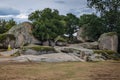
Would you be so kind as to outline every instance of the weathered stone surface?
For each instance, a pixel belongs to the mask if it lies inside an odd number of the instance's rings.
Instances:
[[[84,42],[86,43],[81,43],[80,46],[81,46],[88,49],[98,49],[98,42]]]
[[[82,59],[78,58],[79,57],[69,55],[64,53],[54,53],[52,54],[46,54],[37,56],[33,55],[23,55],[12,59],[13,61],[20,62],[42,62],[40,61],[49,62],[60,62],[73,61],[82,61]]]
[[[113,32],[108,32],[110,33],[105,33],[101,35],[98,41],[99,43],[99,49],[104,50],[112,50],[116,52],[117,52],[118,48],[118,38],[117,33]]]
[[[116,59],[116,60],[120,58],[116,52],[108,50],[93,50],[85,49],[81,49],[77,50],[79,49],[69,48],[64,48],[62,49],[61,50],[61,51],[72,56],[74,55],[75,56],[83,60],[84,61],[99,61],[112,60]]]
[[[20,24],[12,27],[7,33],[9,34],[13,34],[14,35],[16,39],[15,40],[15,48],[17,48],[27,44],[34,43],[39,43],[39,42],[32,34],[32,29],[33,27],[31,23],[27,22],[24,22]]]
[[[67,42],[57,41],[56,44],[56,46],[66,46],[67,44]]]

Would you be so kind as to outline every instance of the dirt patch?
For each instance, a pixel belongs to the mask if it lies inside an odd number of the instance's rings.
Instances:
[[[47,63],[43,62],[37,63],[10,63],[8,62],[0,63],[0,80],[120,80],[120,70],[119,65],[120,67],[120,62],[116,61],[108,61],[104,62],[70,62],[54,63]]]

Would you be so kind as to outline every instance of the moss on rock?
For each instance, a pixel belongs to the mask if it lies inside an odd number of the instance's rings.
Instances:
[[[105,33],[105,35],[110,36],[117,35],[117,33],[115,32],[107,32],[109,33]]]
[[[37,51],[56,51],[53,47],[47,46],[34,46],[30,47],[26,47],[23,49],[27,50],[25,49],[31,49]]]

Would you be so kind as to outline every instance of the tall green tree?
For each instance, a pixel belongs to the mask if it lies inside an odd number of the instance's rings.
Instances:
[[[38,10],[34,12],[29,15],[29,21],[30,19],[35,27],[33,31],[33,33],[35,36],[36,37],[40,40],[42,41],[49,40],[53,40],[58,36],[59,36],[63,35],[65,30],[64,29],[64,25],[62,21],[60,14],[59,16],[59,11],[54,9],[55,10],[53,10],[49,8],[45,8],[45,9],[41,11],[39,10]]]
[[[79,22],[79,26],[84,28],[84,33],[82,33],[83,37],[89,36],[90,39],[94,41],[95,40],[97,40],[102,33],[106,32],[106,27],[104,27],[103,20],[99,17],[94,14],[85,14],[81,16],[80,17]]]
[[[69,37],[70,40],[73,40],[73,35],[76,31],[77,32],[79,21],[79,20],[74,14],[70,13],[68,13],[65,18],[66,24],[66,33]]]
[[[87,0],[89,8],[90,7],[91,8],[95,8],[101,15],[101,16],[104,20],[105,24],[108,29],[106,30],[111,31],[117,31],[118,33],[118,29],[120,26],[119,27],[120,17],[120,0]]]

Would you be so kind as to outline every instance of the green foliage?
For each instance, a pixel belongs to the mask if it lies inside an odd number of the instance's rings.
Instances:
[[[103,18],[104,25],[105,25],[107,29],[105,30],[108,32],[117,32],[118,34],[119,40],[120,42],[120,0],[87,0],[88,4],[88,6],[91,8],[95,8],[101,15],[102,20]],[[120,51],[120,45],[118,46],[119,48],[119,53]]]
[[[65,16],[66,26],[66,33],[69,37],[70,40],[73,40],[73,35],[76,31],[77,32],[79,21],[79,20],[76,16],[71,13],[68,13],[66,17]]]
[[[40,11],[38,10],[34,12],[29,15],[29,21],[30,19],[33,23],[33,24],[35,27],[33,31],[33,33],[35,36],[37,38],[42,41],[47,40],[54,40],[57,36],[62,35],[63,35],[65,31],[64,26],[64,22],[61,18],[61,16],[60,16],[58,11],[56,10],[52,10],[48,8],[43,9],[45,10]]]
[[[84,33],[82,33],[83,37],[90,36],[88,37],[92,40],[97,40],[102,33],[106,32],[106,27],[104,27],[103,22],[103,20],[95,15],[96,14],[85,14],[81,16],[80,17],[79,22],[79,26],[82,27],[83,27],[84,31]]]
[[[7,32],[9,29],[15,25],[16,25],[16,22],[12,19],[11,19],[7,21],[3,20],[5,19],[0,19],[0,34]]]
[[[120,25],[120,0],[87,0],[88,4],[88,6],[91,8],[95,8],[99,13],[100,11],[101,17],[102,18],[104,19],[104,23],[107,28],[108,33],[109,32],[113,32],[114,31],[118,32],[118,28],[120,27],[119,23]]]

